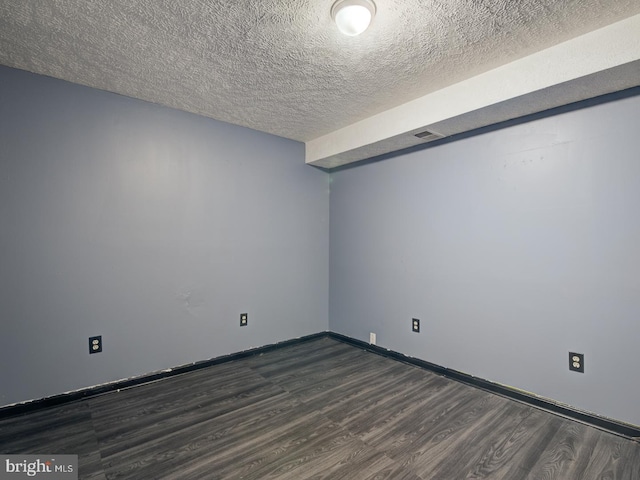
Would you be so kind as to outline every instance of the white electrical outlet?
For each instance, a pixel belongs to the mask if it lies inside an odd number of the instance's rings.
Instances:
[[[370,338],[369,343],[373,345],[376,345],[376,333],[371,332],[370,334]]]

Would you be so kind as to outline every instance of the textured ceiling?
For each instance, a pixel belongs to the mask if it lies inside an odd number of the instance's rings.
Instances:
[[[330,19],[331,0],[81,0],[0,0],[0,64],[14,67],[161,104],[300,141],[308,141],[414,99],[587,32],[640,13],[640,0],[377,0],[377,14],[369,30],[359,37],[342,36]]]

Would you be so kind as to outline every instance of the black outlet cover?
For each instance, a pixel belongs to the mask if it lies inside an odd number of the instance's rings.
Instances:
[[[573,352],[569,352],[569,370],[584,373],[584,354],[577,353]]]
[[[420,332],[420,320],[415,318],[413,318],[412,321],[412,331],[418,333]]]
[[[247,326],[248,324],[248,313],[244,313],[240,314],[240,326]]]
[[[89,337],[89,353],[92,354],[102,352],[102,337],[100,336],[95,336],[93,337]]]

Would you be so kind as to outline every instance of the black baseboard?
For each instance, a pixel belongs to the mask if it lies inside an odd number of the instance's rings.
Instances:
[[[114,391],[132,387],[169,377],[252,356],[261,354],[288,346],[294,345],[316,339],[326,337],[327,331],[280,342],[202,361],[140,376],[82,389],[76,391],[2,407],[0,407],[0,419],[31,412],[38,410],[100,395]]]
[[[640,442],[640,427],[628,424],[580,410],[503,385],[412,357],[334,332],[322,332],[247,350],[162,371],[101,385],[90,387],[76,391],[21,403],[0,408],[0,418],[5,418],[100,395],[114,391],[137,386],[161,379],[260,354],[317,339],[328,337],[389,358],[420,367],[440,375],[483,390],[506,397],[561,416],[578,421],[626,438]]]
[[[419,359],[409,356],[339,334],[332,332],[327,332],[327,336],[334,339],[366,350],[380,355],[420,367],[451,379],[494,393],[567,418],[572,419],[640,443],[640,427],[628,424],[580,410],[553,401],[545,398],[529,394],[520,390],[496,383]]]

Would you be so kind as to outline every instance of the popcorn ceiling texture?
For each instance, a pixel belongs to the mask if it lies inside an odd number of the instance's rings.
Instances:
[[[357,38],[340,35],[330,17],[331,0],[107,0],[0,0],[0,60],[1,64],[161,104],[300,141],[308,141],[398,105],[519,58],[640,12],[639,0],[377,0],[377,14],[369,30]]]

